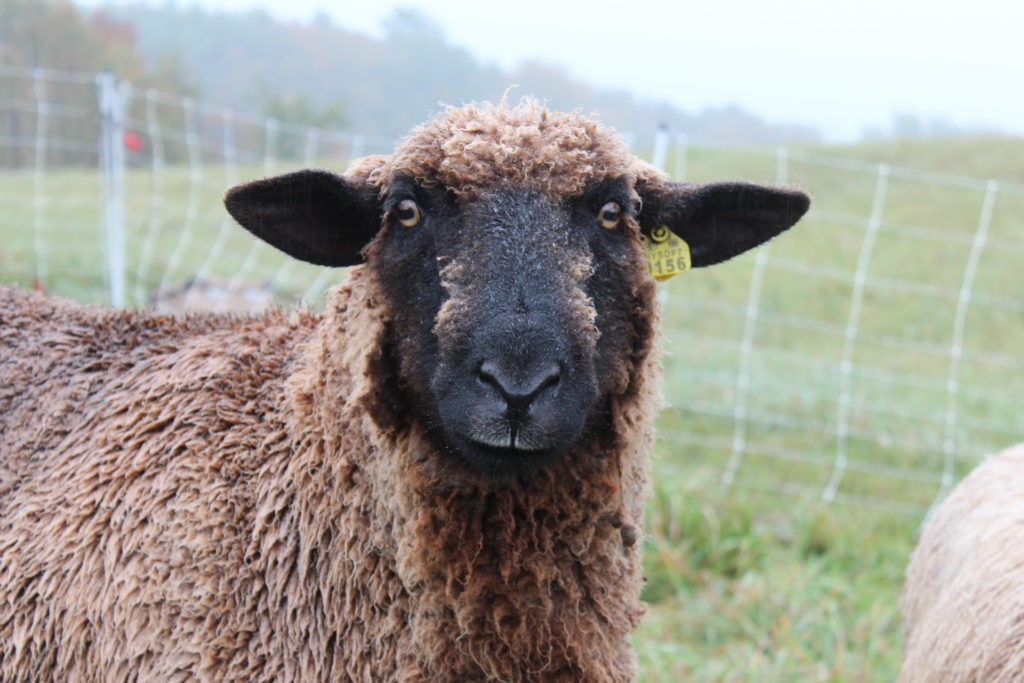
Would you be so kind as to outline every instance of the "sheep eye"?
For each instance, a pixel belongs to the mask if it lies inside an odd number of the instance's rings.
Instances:
[[[404,199],[396,206],[396,217],[401,224],[406,227],[413,227],[420,223],[422,219],[422,212],[417,203],[411,199]]]
[[[607,202],[601,209],[598,215],[599,222],[602,227],[606,229],[613,229],[618,226],[622,215],[622,207],[616,202]]]

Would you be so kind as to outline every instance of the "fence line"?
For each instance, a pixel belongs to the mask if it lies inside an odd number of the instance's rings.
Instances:
[[[723,484],[727,487],[732,485],[746,449],[746,422],[747,394],[750,383],[750,373],[753,360],[753,349],[759,314],[764,277],[772,244],[766,244],[757,253],[748,294],[741,348],[740,368],[737,376],[736,397],[733,414],[734,422],[734,433],[731,454],[722,477]],[[789,151],[784,147],[778,147],[777,152],[776,174],[775,183],[780,184],[788,183],[788,167]]]
[[[48,260],[43,232],[47,200],[43,184],[48,138],[46,134],[50,111],[49,101],[46,96],[45,81],[40,70],[34,70],[32,75],[36,114],[36,133],[34,141],[35,153],[33,175],[33,229],[35,252],[35,275],[38,282],[46,282],[48,273],[47,268]]]
[[[966,316],[981,254],[985,246],[991,221],[999,183],[991,179],[987,184],[977,229],[966,264],[957,302],[951,346],[949,353],[949,368],[947,378],[947,397],[946,428],[943,446],[943,472],[940,489],[936,497],[937,503],[954,482],[954,469],[953,460],[956,447],[955,439],[958,415],[958,390],[965,329]]]
[[[891,177],[922,182],[927,184],[984,191],[990,179],[964,175],[945,173],[889,164]],[[873,174],[877,171],[878,163],[856,158],[842,156],[794,147],[790,147],[788,153],[791,160],[803,161],[822,166]],[[702,148],[735,151],[755,156],[770,157],[777,152],[770,148],[723,143],[714,140],[698,139],[683,135],[677,137],[678,144],[689,148]],[[1024,196],[1024,184],[1005,181],[1000,181],[1001,191],[1011,194]]]

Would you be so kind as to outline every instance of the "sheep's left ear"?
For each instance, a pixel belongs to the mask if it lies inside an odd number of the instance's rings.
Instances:
[[[646,235],[663,224],[689,244],[693,267],[708,266],[727,260],[763,243],[794,225],[810,207],[810,197],[799,190],[736,182],[700,184],[655,182],[639,185],[637,189],[643,201],[639,219],[642,232]]]
[[[377,233],[381,225],[382,207],[375,188],[365,182],[365,178],[342,176],[323,170],[305,170],[249,182],[229,189],[224,199],[227,210],[242,226],[267,243],[296,258],[313,264],[336,267],[355,265],[363,261],[361,251]]]

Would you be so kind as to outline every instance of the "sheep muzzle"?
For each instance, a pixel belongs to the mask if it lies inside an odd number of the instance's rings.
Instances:
[[[437,275],[444,294],[432,328],[437,345],[437,358],[428,383],[432,401],[436,406],[440,436],[455,454],[475,469],[498,476],[516,474],[543,466],[572,446],[584,431],[598,396],[594,355],[599,334],[594,322],[596,311],[586,290],[592,256],[584,239],[574,243],[571,213],[556,202],[534,192],[512,188],[463,205],[462,219],[440,239],[434,238],[441,266]]]

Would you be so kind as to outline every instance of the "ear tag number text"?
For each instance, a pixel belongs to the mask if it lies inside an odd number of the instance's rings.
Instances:
[[[676,235],[666,226],[662,225],[652,230],[650,236],[643,242],[648,261],[648,270],[657,281],[664,281],[691,268],[691,257],[688,244]]]

